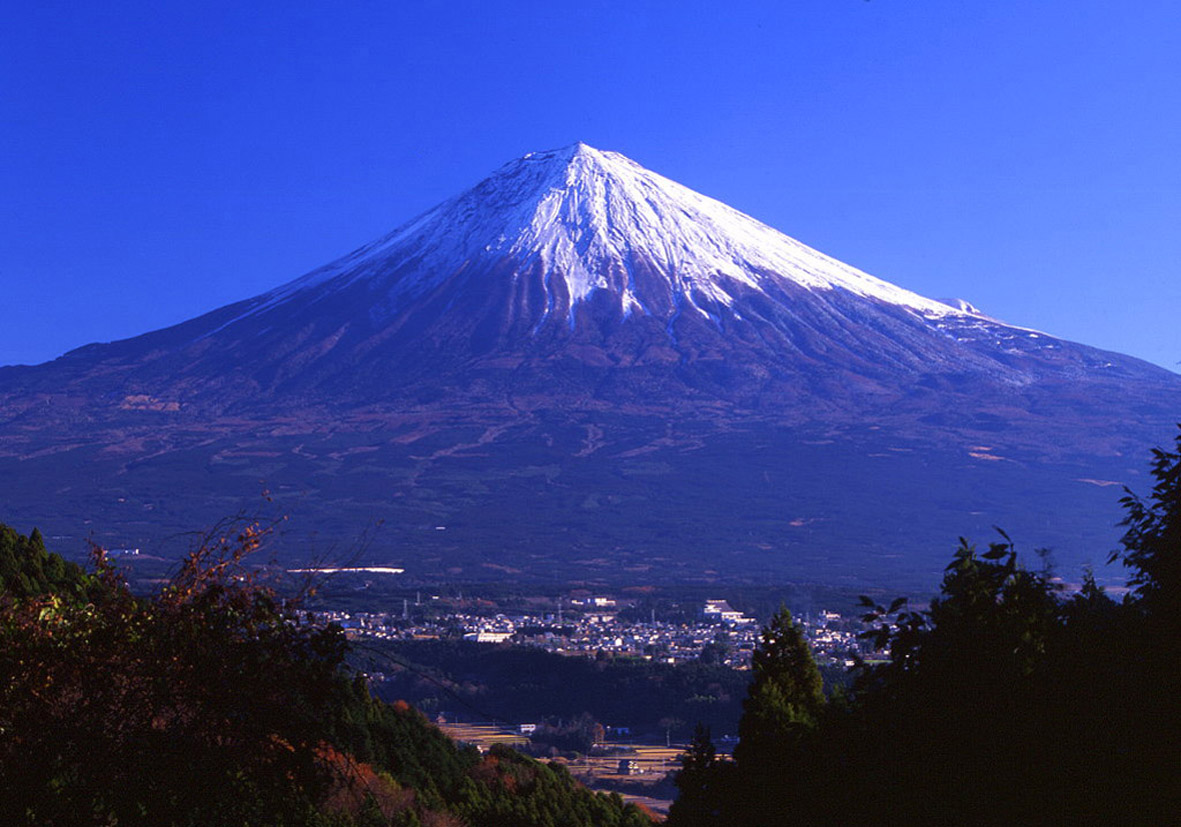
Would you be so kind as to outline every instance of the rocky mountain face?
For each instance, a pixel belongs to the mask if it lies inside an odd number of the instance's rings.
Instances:
[[[71,543],[91,529],[106,544],[160,549],[164,538],[238,510],[266,488],[292,516],[291,557],[336,553],[372,523],[367,555],[407,567],[415,576],[610,579],[764,579],[768,576],[836,582],[929,582],[958,533],[986,539],[995,523],[1030,545],[1053,545],[1066,568],[1101,559],[1116,536],[1118,486],[1141,478],[1150,446],[1168,441],[1181,404],[1181,377],[1146,363],[1002,323],[959,300],[931,300],[864,274],[619,155],[578,144],[513,160],[480,184],[355,252],[267,293],[170,328],[116,343],[89,345],[41,366],[0,368],[0,495],[9,522],[37,523]]]

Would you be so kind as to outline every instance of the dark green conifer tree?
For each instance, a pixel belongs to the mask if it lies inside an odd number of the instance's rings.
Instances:
[[[1177,435],[1175,451],[1153,450],[1152,474],[1157,481],[1147,502],[1128,490],[1121,501],[1127,513],[1122,523],[1128,528],[1122,540],[1123,550],[1112,553],[1112,560],[1119,559],[1133,571],[1129,583],[1134,589],[1135,597],[1147,611],[1155,612],[1162,618],[1168,615],[1176,624],[1181,615],[1181,534],[1181,435]]]
[[[699,723],[688,749],[680,758],[682,768],[677,774],[675,781],[679,794],[670,811],[670,822],[681,827],[721,827],[729,822],[722,817],[723,805],[726,798],[733,764],[719,759],[708,728]]]
[[[824,702],[821,676],[801,627],[793,622],[790,612],[782,606],[762,631],[761,639],[752,657],[753,675],[739,728],[740,741],[735,751],[735,758],[740,768],[752,771],[778,762],[790,749],[787,744],[796,741],[814,725]]]
[[[728,815],[728,823],[769,825],[788,823],[792,810],[805,806],[798,792],[804,789],[811,740],[824,705],[822,678],[801,627],[794,623],[789,611],[782,606],[763,629],[752,659],[752,678],[739,727],[739,743],[736,748],[734,781],[737,809]]]

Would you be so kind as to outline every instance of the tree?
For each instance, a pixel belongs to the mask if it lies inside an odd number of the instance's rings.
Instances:
[[[735,758],[740,768],[749,769],[776,764],[794,741],[815,725],[824,702],[822,678],[801,627],[794,623],[787,607],[781,607],[762,630],[760,642],[752,656],[752,679],[739,728],[740,741],[735,751]]]
[[[824,705],[822,678],[801,627],[793,622],[790,612],[782,605],[764,628],[752,659],[752,678],[739,727],[739,743],[735,750],[734,786],[737,791],[736,806],[727,816],[728,823],[757,824],[777,824],[783,821],[786,809],[798,803],[791,784],[802,786],[811,740]]]
[[[1173,803],[1181,802],[1181,785],[1176,778],[1176,767],[1181,766],[1181,662],[1176,646],[1181,632],[1181,433],[1177,434],[1174,451],[1154,449],[1151,471],[1156,483],[1146,500],[1128,490],[1121,502],[1125,510],[1122,550],[1111,554],[1131,570],[1129,582],[1132,591],[1125,607],[1129,615],[1120,640],[1124,669],[1138,676],[1137,684],[1128,687],[1123,700],[1131,714],[1127,715],[1125,726],[1137,745],[1135,766],[1130,764],[1127,773],[1165,790],[1173,790]]]
[[[1145,500],[1126,492],[1123,549],[1113,556],[1129,567],[1131,594],[1120,603],[1108,597],[1090,572],[1072,596],[1048,570],[1025,570],[1006,534],[982,552],[962,538],[944,575],[939,594],[926,609],[911,609],[903,597],[884,607],[863,596],[874,646],[889,653],[888,663],[861,669],[850,696],[824,704],[814,730],[817,705],[802,643],[784,612],[765,630],[742,723],[735,786],[720,798],[725,823],[766,825],[891,820],[924,823],[1167,823],[1181,805],[1181,658],[1176,655],[1181,620],[1181,436],[1175,451],[1154,451],[1152,493]],[[700,796],[701,781],[687,788]],[[708,762],[699,754],[693,766]]]
[[[702,648],[698,658],[699,662],[706,665],[724,665],[731,652],[731,648],[723,633],[719,633],[719,636],[715,640],[705,644]]]
[[[1048,640],[1058,622],[1059,607],[1053,583],[1044,575],[1019,566],[1015,549],[1005,532],[1000,532],[1004,542],[993,542],[983,554],[961,537],[951,563],[946,567],[940,593],[925,612],[905,610],[906,598],[899,598],[887,610],[865,597],[861,601],[871,609],[862,620],[881,624],[866,635],[880,648],[889,648],[891,663],[870,672],[860,681],[862,690],[868,682],[886,686],[889,691],[908,691],[930,704],[930,684],[940,686],[959,699],[979,694],[990,679],[998,689],[1012,686],[1012,682],[1030,675],[1044,656]]]
[[[1181,617],[1181,611],[1177,610],[1181,596],[1181,433],[1176,438],[1176,450],[1172,452],[1154,448],[1151,472],[1157,483],[1146,502],[1127,488],[1121,502],[1127,514],[1121,524],[1128,527],[1122,539],[1123,550],[1112,553],[1111,560],[1120,559],[1132,572],[1129,583],[1145,610],[1176,618]]]
[[[251,824],[347,827],[468,824],[472,827],[540,827],[559,823],[579,827],[640,827],[651,822],[641,810],[615,797],[589,792],[565,773],[503,748],[482,758],[474,748],[461,749],[406,703],[387,705],[371,697],[365,677],[344,667],[345,639],[338,626],[318,626],[271,590],[245,559],[258,548],[261,534],[254,526],[241,524],[201,543],[170,581],[152,596],[134,596],[120,573],[95,549],[96,577],[88,577],[85,590],[0,598],[0,822],[43,825]],[[18,538],[19,554],[6,557],[18,580],[43,562],[38,538]]]
[[[304,625],[242,562],[259,544],[260,532],[248,525],[196,549],[160,593],[148,598],[136,597],[100,549],[95,549],[96,576],[84,600],[70,590],[13,601],[0,622],[0,811],[25,813],[31,823],[79,823],[80,812],[100,823],[211,823],[240,822],[299,823],[332,781],[332,767],[324,761],[318,746],[328,740],[346,643],[339,629]],[[43,548],[36,534],[26,543],[27,559],[43,567]]]
[[[669,813],[670,823],[682,827],[720,827],[728,822],[723,817],[723,808],[727,793],[727,786],[733,766],[730,762],[719,760],[708,728],[699,723],[688,749],[680,758],[682,767],[675,779],[678,795]]]
[[[46,550],[40,533],[35,527],[28,537],[24,537],[8,526],[0,523],[0,594],[17,599],[55,592],[81,596],[92,582],[81,568]]]

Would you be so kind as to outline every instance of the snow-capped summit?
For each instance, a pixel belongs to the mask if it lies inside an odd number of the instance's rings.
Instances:
[[[574,361],[600,368],[682,364],[682,373],[706,370],[710,386],[719,378],[707,365],[726,360],[726,386],[763,386],[824,363],[828,383],[865,389],[864,377],[945,371],[983,373],[1017,386],[1032,381],[1036,372],[1024,359],[1055,341],[980,315],[969,305],[930,300],[830,258],[739,211],[648,170],[620,154],[578,143],[512,160],[475,186],[398,227],[383,237],[288,284],[182,327],[191,345],[211,354],[223,344],[234,349],[237,368],[266,377],[266,383],[352,381],[358,373],[373,373],[377,388],[400,387],[409,375],[437,377],[475,364]],[[847,372],[863,380],[836,380]]]
[[[577,143],[560,149],[530,153],[506,164],[474,187],[408,221],[382,238],[283,286],[183,324],[107,347],[93,346],[70,355],[71,360],[107,359],[113,354],[151,353],[142,370],[168,384],[185,375],[184,397],[204,396],[232,381],[273,394],[283,389],[324,390],[365,401],[409,393],[421,383],[469,385],[474,371],[493,371],[479,381],[521,383],[526,370],[540,386],[584,396],[615,387],[626,396],[651,382],[731,399],[773,398],[809,387],[830,405],[850,395],[877,397],[925,375],[976,375],[1012,387],[1029,385],[1051,373],[1074,376],[1080,371],[1111,371],[1117,362],[1093,350],[1064,347],[1060,340],[984,316],[967,302],[931,300],[843,264],[728,206],[689,189],[618,154]],[[135,385],[139,372],[119,372]],[[584,370],[572,380],[571,365]]]
[[[686,309],[710,317],[719,305],[731,306],[739,294],[784,281],[814,290],[840,290],[910,308],[929,317],[946,316],[957,310],[875,278],[820,253],[742,213],[642,167],[619,153],[599,150],[580,142],[560,149],[530,153],[507,164],[473,188],[406,223],[388,235],[272,293],[269,302],[328,283],[342,287],[359,280],[381,279],[393,308],[429,290],[454,274],[455,269],[510,262],[515,269],[510,278],[523,279],[538,267],[544,269],[536,323],[555,317],[570,321],[577,305],[598,290],[610,293],[622,314],[640,313],[667,320]]]

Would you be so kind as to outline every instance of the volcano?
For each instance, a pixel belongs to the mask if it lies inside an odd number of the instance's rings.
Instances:
[[[1181,408],[1181,377],[1161,368],[989,318],[967,302],[930,300],[841,263],[751,218],[614,154],[579,144],[514,160],[477,185],[358,250],[278,288],[173,327],[118,342],[88,345],[41,366],[0,368],[0,495],[9,523],[37,525],[69,546],[89,531],[106,544],[160,549],[167,537],[235,512],[265,487],[294,518],[284,554],[296,559],[330,548],[379,521],[366,553],[427,578],[513,577],[596,581],[802,579],[826,582],[928,582],[959,533],[988,540],[993,523],[1033,545],[1053,547],[1064,567],[1102,560],[1116,537],[1118,486],[1139,480],[1152,445],[1165,443]]]

